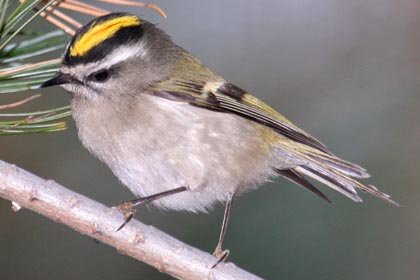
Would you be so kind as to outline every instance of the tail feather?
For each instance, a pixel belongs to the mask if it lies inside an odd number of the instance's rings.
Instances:
[[[314,186],[308,181],[299,173],[293,169],[285,169],[283,170],[279,169],[275,169],[276,172],[283,177],[305,188],[314,193],[323,199],[329,202],[331,202],[325,194],[324,194]]]
[[[358,165],[353,163],[348,162],[337,157],[333,155],[327,154],[323,154],[320,153],[316,154],[310,154],[309,156],[315,160],[319,161],[342,172],[343,173],[352,177],[361,178],[366,178],[370,177],[370,176],[365,169]]]
[[[338,171],[331,168],[327,168],[317,165],[310,164],[305,166],[300,166],[296,168],[297,171],[315,179],[323,183],[348,197],[353,200],[357,202],[362,202],[362,199],[358,195],[356,190],[359,189],[363,191],[371,194],[385,201],[394,205],[399,206],[399,204],[391,199],[390,200],[390,196],[380,191],[375,187],[371,185],[364,184]]]
[[[339,180],[327,172],[322,172],[312,169],[307,166],[300,166],[296,168],[297,171],[310,177],[318,181],[339,192],[356,202],[362,202],[362,199],[358,195],[356,190],[354,186],[340,182]]]
[[[355,164],[343,160],[331,154],[324,153],[324,152],[308,147],[298,151],[295,149],[288,149],[290,153],[294,155],[305,163],[299,164],[295,167],[285,170],[276,170],[276,172],[290,180],[310,190],[320,196],[326,199],[326,197],[303,177],[304,175],[314,179],[322,183],[344,195],[356,202],[362,202],[362,199],[358,196],[357,189],[371,194],[385,201],[394,205],[399,206],[399,204],[391,199],[390,196],[380,191],[375,187],[371,185],[362,183],[351,177],[362,178],[370,177],[365,169]]]

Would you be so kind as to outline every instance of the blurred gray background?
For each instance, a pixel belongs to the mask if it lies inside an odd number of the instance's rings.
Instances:
[[[326,143],[336,154],[366,167],[373,177],[367,180],[389,194],[404,207],[398,208],[364,194],[365,203],[357,204],[323,187],[321,188],[334,202],[330,204],[281,178],[239,198],[235,202],[225,245],[232,252],[228,260],[266,279],[420,279],[420,190],[419,186],[420,118],[420,64],[419,47],[420,1],[414,0],[312,1],[308,0],[280,1],[215,1],[174,0],[168,1],[152,1],[167,11],[168,19],[164,20],[151,10],[128,8],[133,12],[155,23],[168,32],[176,42],[190,51],[228,80],[253,93],[280,111],[295,123]],[[9,201],[0,200],[0,279],[121,279],[171,279],[148,266],[119,254],[115,250],[29,211],[11,213]],[[70,127],[67,131],[52,134],[0,137],[1,159],[18,165],[45,178],[49,178],[109,206],[134,197],[121,186],[106,167],[88,154],[79,143],[72,119],[67,119]],[[137,213],[137,219],[157,227],[192,246],[211,252],[216,244],[223,210],[221,205],[207,215],[166,212],[142,206]],[[43,91],[43,97],[20,110],[41,109],[68,104],[68,98],[62,89],[54,88]],[[23,95],[1,97],[0,103],[14,100]],[[129,10],[125,7],[102,5],[114,11]],[[38,25],[52,29],[42,19]],[[90,18],[78,15],[80,21],[85,22]]]

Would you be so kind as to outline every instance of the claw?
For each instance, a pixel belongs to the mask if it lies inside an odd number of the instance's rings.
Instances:
[[[121,230],[133,217],[136,212],[136,210],[134,207],[133,203],[130,201],[122,203],[119,205],[115,207],[122,213],[124,217],[124,221],[122,225],[116,230],[117,232]]]
[[[212,269],[216,267],[216,266],[222,262],[223,262],[228,258],[230,251],[228,250],[222,250],[220,246],[217,246],[213,254],[217,259],[218,257],[218,261],[211,267]]]
[[[148,196],[144,197],[140,197],[136,199],[130,201],[124,202],[115,207],[116,208],[124,215],[125,220],[123,224],[117,229],[117,231],[121,230],[133,217],[136,211],[134,207],[140,204],[147,203],[151,202],[157,199],[161,198],[174,194],[188,190],[187,189],[187,187],[180,187],[174,189],[168,190],[163,192]]]

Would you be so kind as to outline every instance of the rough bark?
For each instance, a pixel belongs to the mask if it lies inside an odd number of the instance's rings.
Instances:
[[[127,255],[146,263],[156,268],[160,271],[181,279],[262,279],[237,267],[231,263],[222,263],[212,270],[212,265],[216,262],[216,258],[211,255],[183,243],[151,226],[145,225],[136,220],[131,221],[120,232],[115,231],[121,224],[123,220],[122,214],[117,210],[108,207],[70,190],[51,180],[45,180],[20,168],[0,160],[0,197],[14,202],[12,208],[16,211],[21,207],[31,210],[69,227],[81,233],[96,239],[117,249],[119,253]]]

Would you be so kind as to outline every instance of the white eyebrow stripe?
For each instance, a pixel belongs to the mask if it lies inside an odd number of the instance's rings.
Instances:
[[[103,59],[98,64],[102,66],[100,67],[108,69],[112,67],[112,66],[128,59],[131,57],[139,56],[144,57],[146,53],[146,51],[144,47],[144,44],[131,44],[133,45],[126,46],[122,46],[115,49]]]
[[[145,57],[148,51],[144,43],[138,44],[139,43],[126,46],[121,46],[116,48],[102,59],[98,61],[91,62],[86,64],[81,63],[73,66],[61,65],[60,72],[70,74],[80,79],[84,79],[84,75],[87,75],[87,73],[92,73],[104,69],[109,69],[113,66],[126,60],[132,57]]]

